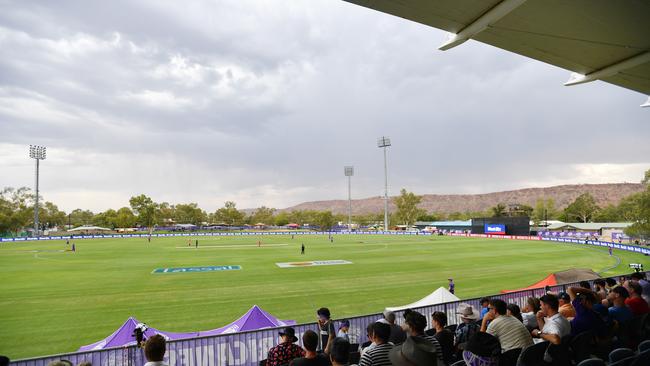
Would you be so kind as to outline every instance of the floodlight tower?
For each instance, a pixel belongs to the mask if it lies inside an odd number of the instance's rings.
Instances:
[[[392,145],[389,137],[381,136],[383,137],[378,138],[378,142],[377,145],[379,148],[383,148],[384,156],[384,164],[385,180],[384,203],[384,231],[388,231],[388,189],[387,166],[387,152],[386,148]]]
[[[354,174],[354,170],[353,166],[345,166],[344,169],[345,176],[348,177],[348,231],[352,231],[351,213],[352,209],[351,198],[351,178]]]
[[[34,145],[30,145],[30,149],[29,156],[36,160],[36,170],[35,193],[35,197],[34,220],[34,232],[36,237],[38,237],[40,232],[39,227],[39,160],[46,160],[46,147]]]

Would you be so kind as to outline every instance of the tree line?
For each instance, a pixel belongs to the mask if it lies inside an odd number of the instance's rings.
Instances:
[[[327,231],[339,222],[347,222],[347,215],[323,211],[309,210],[281,211],[263,206],[248,214],[238,209],[235,202],[228,201],[214,212],[209,213],[199,207],[197,203],[171,204],[167,202],[158,202],[143,194],[130,198],[128,206],[96,213],[89,210],[75,209],[68,213],[58,209],[55,203],[46,201],[39,207],[39,221],[43,230],[67,226],[96,225],[112,229],[117,228],[144,227],[151,229],[156,226],[167,226],[176,223],[200,225],[204,224],[237,226],[260,224],[282,226],[292,223],[300,225],[311,224]],[[402,189],[399,196],[392,199],[397,209],[389,215],[390,224],[412,225],[418,221],[467,220],[473,217],[527,216],[537,225],[549,220],[559,220],[567,222],[635,222],[627,233],[634,236],[650,236],[650,169],[642,181],[646,186],[646,190],[623,198],[618,204],[599,207],[590,193],[584,193],[563,209],[556,209],[553,198],[539,198],[534,207],[523,204],[508,204],[500,203],[486,211],[442,213],[429,212],[418,207],[423,197]],[[0,193],[0,233],[16,234],[29,227],[33,227],[34,217],[34,195],[31,189],[24,187],[18,188],[6,187]],[[353,223],[363,226],[383,223],[383,212],[352,216]]]

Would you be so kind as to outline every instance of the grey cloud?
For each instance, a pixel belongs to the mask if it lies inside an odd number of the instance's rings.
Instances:
[[[92,194],[113,199],[147,191],[156,199],[177,202],[192,200],[213,211],[227,199],[238,199],[240,208],[265,205],[287,206],[304,200],[340,198],[345,192],[342,165],[353,164],[356,169],[354,191],[355,197],[378,196],[383,188],[383,162],[375,138],[386,134],[394,140],[389,155],[391,193],[402,187],[421,193],[481,192],[514,188],[523,184],[540,184],[569,181],[580,164],[650,164],[648,111],[636,107],[643,96],[603,83],[563,88],[568,72],[471,41],[445,53],[435,49],[445,36],[440,31],[336,0],[284,1],[96,2],[9,2],[0,16],[0,53],[0,77],[0,145],[43,143],[62,156],[57,169],[47,170],[49,194],[67,201],[60,206],[103,209],[110,199],[91,200]],[[2,184],[30,185],[32,164],[26,159],[25,164],[6,166],[12,177]]]

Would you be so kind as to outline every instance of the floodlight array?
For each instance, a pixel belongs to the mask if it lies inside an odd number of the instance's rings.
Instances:
[[[45,160],[46,158],[46,147],[42,146],[34,145],[30,145],[30,158],[41,160]]]
[[[389,137],[381,136],[383,137],[378,138],[377,146],[380,148],[385,147],[391,146],[391,142]]]

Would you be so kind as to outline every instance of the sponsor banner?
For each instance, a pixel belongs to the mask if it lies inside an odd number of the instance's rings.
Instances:
[[[193,272],[191,273],[202,272],[222,271],[233,270],[240,270],[242,266],[238,265],[226,265],[224,266],[213,266],[191,267],[167,268],[156,268],[151,272],[155,274],[160,273],[186,273]]]
[[[503,224],[485,224],[484,226],[484,230],[485,234],[501,235],[505,235],[506,233],[506,226]]]
[[[312,261],[290,262],[276,263],[277,266],[281,268],[291,268],[302,267],[321,266],[338,265],[349,264],[353,264],[352,262],[345,260],[325,260],[321,261]]]

